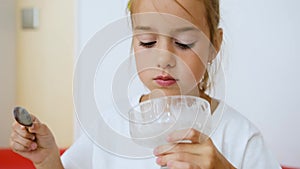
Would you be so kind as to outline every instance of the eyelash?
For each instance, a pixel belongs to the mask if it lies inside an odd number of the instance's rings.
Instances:
[[[177,42],[174,43],[180,48],[184,50],[191,49],[194,45],[194,43],[189,44],[185,44]]]
[[[141,41],[140,41],[139,45],[145,47],[146,48],[150,48],[154,46],[156,42],[157,41],[147,42],[146,43]]]
[[[174,43],[181,49],[184,50],[191,49],[194,45],[194,43],[189,44],[185,44],[177,42]],[[154,41],[145,43],[140,41],[139,45],[144,47],[147,48],[151,48],[155,45],[157,41]]]

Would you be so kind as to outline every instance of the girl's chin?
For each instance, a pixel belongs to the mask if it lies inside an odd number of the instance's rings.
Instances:
[[[200,89],[196,88],[192,90],[187,90],[185,91],[181,90],[177,87],[174,87],[170,88],[156,88],[152,89],[150,93],[146,94],[150,97],[153,98],[163,97],[166,96],[183,95],[190,95],[199,96],[199,90]]]
[[[151,92],[142,96],[141,99],[141,101],[146,101],[152,99],[168,96],[183,95],[188,95],[199,96],[199,93],[198,92],[194,93],[182,93],[180,90],[176,89],[178,90],[167,88],[168,89],[164,88],[159,88],[151,90]]]
[[[156,89],[151,90],[150,94],[149,92],[148,95],[149,97],[154,98],[162,97],[167,96],[181,95],[183,94],[179,91],[181,90],[176,89],[164,88],[160,88]]]

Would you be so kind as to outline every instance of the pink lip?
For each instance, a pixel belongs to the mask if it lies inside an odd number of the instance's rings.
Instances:
[[[167,87],[172,85],[176,83],[177,80],[175,79],[171,76],[158,76],[155,78],[153,79],[157,82],[156,83],[163,87]]]

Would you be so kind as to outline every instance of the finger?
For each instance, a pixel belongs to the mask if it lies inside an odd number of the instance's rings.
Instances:
[[[167,164],[168,169],[200,169],[200,167],[199,167],[194,164],[185,162],[177,161],[169,161]]]
[[[186,153],[172,153],[174,154],[170,154],[158,157],[156,161],[158,165],[165,166],[169,163],[167,162],[174,161],[179,161],[188,163],[194,165],[196,165],[195,161],[196,162],[197,162],[201,161],[201,157],[197,155]]]
[[[37,148],[37,144],[31,140],[29,139],[24,138],[16,133],[12,133],[11,138],[12,141],[17,143],[31,150],[33,150]]]
[[[199,143],[201,134],[200,132],[192,128],[188,129],[179,130],[175,131],[168,135],[167,140],[169,142],[177,142],[185,140],[188,140],[192,142],[193,143]]]
[[[178,143],[176,144],[171,144],[163,145],[159,146],[154,149],[154,155],[159,156],[174,153],[185,153],[198,154],[202,154],[202,151],[206,148],[204,148],[205,146],[204,145],[188,143]]]
[[[10,146],[13,151],[16,152],[29,152],[31,149],[19,143],[12,140],[11,141]]]
[[[13,132],[14,132],[24,138],[30,139],[33,140],[35,139],[35,135],[32,133],[28,132],[28,130],[26,129],[27,128],[21,125],[16,122],[14,122],[13,125]]]

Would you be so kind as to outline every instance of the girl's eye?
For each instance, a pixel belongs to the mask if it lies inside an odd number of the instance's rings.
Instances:
[[[156,42],[157,41],[148,42],[144,42],[140,41],[139,45],[145,47],[146,48],[150,48],[154,46]]]
[[[174,43],[180,48],[184,50],[189,49],[191,49],[194,45],[194,43],[189,44],[185,44],[177,42]]]

